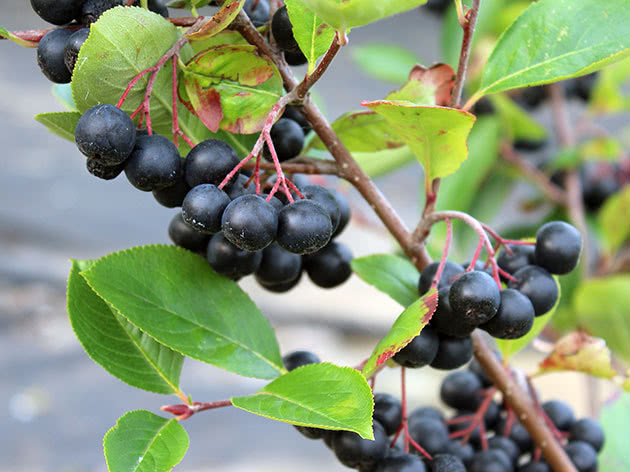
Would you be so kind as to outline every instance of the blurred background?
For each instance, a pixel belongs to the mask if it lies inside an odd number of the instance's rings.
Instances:
[[[108,183],[94,178],[84,169],[84,159],[72,144],[52,135],[32,119],[35,114],[63,110],[51,93],[51,85],[38,69],[34,50],[25,49],[4,40],[0,44],[0,148],[2,156],[0,160],[0,472],[106,472],[102,449],[102,437],[124,412],[141,408],[153,411],[178,399],[150,394],[122,384],[89,359],[72,333],[65,310],[65,287],[70,258],[95,259],[113,251],[137,245],[168,242],[167,227],[174,212],[158,205],[150,194],[139,193],[122,177]],[[248,279],[241,283],[275,326],[284,353],[297,349],[313,350],[325,360],[352,366],[364,359],[401,310],[397,304],[355,278],[332,292],[316,288],[306,278],[288,295],[275,295],[264,292]],[[219,470],[227,472],[301,470],[305,472],[345,470],[322,444],[304,439],[289,426],[229,408],[196,416],[183,423],[191,438],[190,450],[176,470],[184,472]],[[317,96],[330,119],[359,108],[362,100],[380,98],[396,87],[365,77],[350,58],[354,47],[374,42],[387,42],[407,46],[427,65],[439,60],[439,19],[426,11],[416,10],[352,32],[349,47],[343,50],[317,88]],[[180,386],[197,401],[210,401],[253,392],[263,384],[190,360],[185,364]],[[393,250],[394,246],[366,206],[348,189],[358,217],[340,239],[351,246],[356,256]],[[418,220],[417,188],[422,181],[420,166],[413,164],[377,182],[410,226]],[[543,399],[560,398],[568,400],[580,415],[587,413],[584,378],[569,373],[538,380]],[[2,0],[0,24],[11,30],[47,27],[24,0]],[[436,403],[441,373],[427,369],[409,374],[411,406]],[[397,372],[386,371],[378,378],[377,390],[399,394]],[[531,371],[540,355],[528,351],[516,363]]]

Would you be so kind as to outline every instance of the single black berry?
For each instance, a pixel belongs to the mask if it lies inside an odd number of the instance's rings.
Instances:
[[[277,241],[284,249],[297,254],[310,254],[324,247],[328,242],[332,234],[332,225],[327,211],[317,203],[309,200],[300,200],[286,206],[278,214],[278,226]]]
[[[283,363],[285,367],[289,372],[299,367],[311,364],[320,363],[321,361],[319,357],[315,354],[311,352],[307,351],[295,351],[290,353],[283,357]]]
[[[452,408],[462,410],[476,410],[480,403],[481,399],[481,391],[483,387],[481,382],[477,375],[470,371],[465,370],[451,373],[443,380],[440,390],[440,398],[446,405]]]
[[[206,251],[210,236],[207,234],[199,232],[183,221],[182,213],[178,212],[171,221],[168,228],[168,233],[170,238],[174,244],[194,252],[202,252]]]
[[[148,9],[153,12],[158,14],[166,18],[170,17],[168,9],[162,0],[148,0]],[[132,6],[141,7],[141,0],[135,0]]]
[[[378,463],[373,472],[426,472],[427,469],[422,459],[415,455],[402,453],[398,453],[394,454],[390,454]]]
[[[570,272],[577,266],[582,248],[582,238],[580,232],[573,226],[567,223],[560,221],[554,221],[545,224],[538,229],[536,236],[536,247],[535,251],[536,265],[544,268],[553,274],[566,274]]]
[[[248,177],[240,173],[232,183],[224,189],[230,198],[233,200],[243,195],[255,194],[255,186],[253,183],[249,183],[246,187],[246,185],[249,179]]]
[[[284,51],[284,58],[288,65],[293,66],[298,66],[305,65],[308,61],[306,57],[299,48],[294,50]]]
[[[316,185],[307,185],[300,190],[304,197],[321,205],[328,213],[330,217],[333,229],[334,232],[339,224],[341,216],[341,211],[334,195],[324,187]]]
[[[298,285],[301,279],[303,273],[300,271],[296,278],[289,281],[276,284],[269,284],[262,282],[259,279],[258,282],[264,289],[274,293],[283,293],[287,292],[291,290]]]
[[[89,36],[90,30],[89,28],[83,28],[74,32],[67,38],[64,49],[64,62],[69,72],[72,73],[74,69],[76,62],[78,56],[81,48]]]
[[[338,225],[332,236],[334,238],[341,234],[348,224],[350,220],[351,216],[351,209],[348,201],[346,197],[338,191],[334,189],[329,189],[329,191],[335,198],[338,206],[340,210],[340,216]]]
[[[473,457],[475,452],[473,447],[470,443],[462,444],[460,439],[455,439],[449,441],[449,442],[444,450],[444,454],[454,455],[460,458],[463,463],[467,466],[469,465]]]
[[[120,109],[108,104],[103,104],[89,109],[80,118],[75,129],[75,141],[80,151],[89,158],[92,158],[106,166],[118,165],[126,161],[132,153],[137,142],[135,127],[130,117]],[[179,169],[179,155],[177,155],[177,166]]]
[[[218,186],[232,169],[239,163],[239,157],[230,145],[220,140],[210,139],[197,144],[188,154],[186,160],[186,177],[188,184],[192,187],[206,183],[213,184]]]
[[[379,422],[384,428],[387,435],[392,435],[396,433],[401,425],[402,417],[402,406],[400,401],[392,395],[384,393],[374,394],[374,411],[373,418]]]
[[[532,245],[509,245],[510,253],[504,248],[500,251],[497,261],[500,268],[509,274],[512,275],[526,265],[531,265],[535,264],[535,247]]]
[[[440,335],[437,353],[433,361],[430,363],[431,367],[442,370],[451,370],[462,366],[471,360],[473,353],[472,339],[470,337],[460,338]]]
[[[374,421],[374,440],[362,439],[358,434],[347,431],[341,431],[333,438],[333,450],[338,460],[344,465],[351,468],[366,467],[373,467],[380,461],[385,458],[388,447],[388,438],[382,426],[376,421]]]
[[[509,437],[513,441],[517,444],[520,450],[524,452],[531,450],[533,443],[530,435],[525,427],[519,421],[513,421],[511,425],[510,424],[509,434],[505,434],[507,426],[507,422],[504,417],[497,426],[496,430],[497,434]]]
[[[226,238],[241,249],[249,251],[257,251],[265,248],[273,242],[278,230],[278,212],[272,204],[255,195],[244,195],[232,201],[226,208],[222,217],[221,228]]]
[[[136,146],[126,162],[125,174],[132,185],[140,190],[147,191],[164,188],[174,185],[177,181],[181,172],[181,159],[177,149],[171,141],[160,135],[155,134],[148,136],[141,136],[136,139]]]
[[[258,268],[262,259],[262,252],[251,252],[242,250],[234,245],[221,233],[216,233],[210,240],[207,249],[207,259],[210,265],[218,274],[237,280],[243,277],[254,273]]]
[[[285,205],[280,199],[275,196],[268,200],[274,207],[279,212]],[[258,194],[259,198],[264,198],[262,199],[267,200],[269,196],[268,194]]]
[[[297,122],[302,128],[305,135],[310,132],[312,128],[310,124],[306,118],[303,112],[297,106],[287,105],[284,112],[283,117],[291,119]]]
[[[288,118],[281,118],[275,123],[271,129],[270,134],[278,160],[282,162],[295,158],[301,153],[304,143],[304,132],[298,123]],[[264,157],[268,160],[272,160],[270,151],[265,147]]]
[[[509,288],[516,289],[528,297],[533,305],[536,317],[548,313],[555,304],[559,296],[557,284],[551,275],[544,269],[540,267],[530,265],[522,268],[513,275],[515,281],[509,281]]]
[[[543,462],[537,461],[533,461],[525,464],[518,468],[517,472],[551,472],[551,470],[547,464]]]
[[[561,431],[568,432],[571,428],[576,420],[575,415],[571,407],[567,403],[556,400],[548,401],[542,404],[542,409],[555,426]]]
[[[223,213],[230,202],[230,200],[226,193],[211,184],[203,184],[193,188],[186,196],[182,205],[182,215],[185,222],[198,231],[209,234],[218,233],[221,229],[221,221]]]
[[[598,464],[597,453],[590,444],[582,441],[570,441],[565,450],[567,455],[578,471],[579,472],[596,472],[598,469]]]
[[[439,15],[443,15],[451,4],[450,0],[428,0],[425,6],[426,8],[434,13]]]
[[[466,472],[466,468],[461,458],[456,455],[450,454],[439,454],[432,458],[434,459],[431,462],[431,472]]]
[[[335,241],[331,241],[323,248],[316,252],[305,257],[304,267],[313,283],[323,288],[331,288],[336,287],[344,283],[352,275],[352,269],[350,263],[352,259],[352,253],[346,245]]]
[[[63,29],[54,29],[45,34],[40,41],[37,48],[37,62],[43,74],[52,82],[61,84],[70,83],[71,79],[71,74],[65,64],[64,57],[64,51],[66,42],[72,34],[71,30]]]
[[[491,100],[487,97],[484,97],[477,102],[476,102],[472,109],[472,113],[478,117],[484,115],[492,114],[495,113],[495,108]]]
[[[445,266],[438,284],[438,288],[450,286],[453,282],[456,276],[464,272],[464,268],[458,264],[450,261],[446,261]],[[418,287],[420,295],[424,295],[429,289],[437,272],[439,266],[439,262],[433,262],[424,269],[421,274]]]
[[[589,444],[598,452],[602,449],[604,442],[604,431],[598,422],[590,418],[585,418],[575,421],[569,431],[571,440],[576,441],[583,441]]]
[[[84,0],[81,12],[81,22],[85,25],[89,25],[97,21],[104,12],[124,3],[124,0]]]
[[[521,454],[521,451],[516,443],[512,440],[504,436],[496,435],[488,440],[488,445],[489,449],[493,449],[502,450],[511,460],[513,464],[516,464]]]
[[[534,308],[530,300],[520,292],[514,289],[505,289],[501,291],[501,300],[498,312],[492,319],[479,327],[496,338],[505,339],[517,339],[527,334],[531,329],[533,325],[535,317],[535,313]]]
[[[410,343],[397,353],[393,357],[394,362],[404,367],[413,368],[418,368],[423,367],[433,362],[438,351],[439,345],[439,341],[438,336],[434,330],[429,326],[425,326],[422,330],[419,335],[414,338]]]
[[[455,316],[459,316],[462,321],[469,325],[477,326],[490,320],[496,315],[500,302],[500,291],[494,279],[485,272],[477,271],[472,271],[464,274],[457,279],[452,285],[449,292],[449,300],[451,309]]]
[[[473,332],[476,326],[468,324],[458,314],[454,313],[450,306],[449,297],[450,287],[442,287],[438,293],[438,306],[431,319],[430,324],[435,331],[440,334],[456,337],[467,337]]]
[[[310,427],[295,425],[294,427],[305,437],[312,440],[323,439],[327,433],[328,430],[326,430],[319,428]]]
[[[421,421],[421,418],[430,418],[441,422],[445,422],[445,417],[440,409],[433,407],[419,407],[412,411],[409,415],[409,421]]]
[[[267,0],[246,0],[243,9],[248,16],[255,27],[260,27],[264,25],[269,21],[270,17],[270,11],[269,4]]]
[[[259,283],[265,285],[278,285],[293,281],[298,278],[302,270],[302,256],[291,253],[280,247],[277,243],[273,243],[262,251],[262,261],[256,272],[256,278]]]
[[[153,195],[156,201],[164,207],[171,208],[181,207],[185,197],[191,189],[187,183],[185,177],[185,161],[182,157],[180,167],[181,171],[175,183],[168,187],[153,190]]]
[[[81,7],[84,0],[31,0],[31,5],[34,11],[44,20],[55,25],[63,25],[71,22],[80,16]]]
[[[293,32],[293,28],[286,6],[284,6],[276,11],[272,19],[271,26],[271,30],[276,43],[279,48],[284,51],[289,51],[298,49],[298,45]]]
[[[580,179],[582,186],[582,198],[586,209],[592,212],[597,212],[608,199],[620,190],[621,185],[618,178],[619,170],[617,166],[609,162],[593,161],[587,161],[580,169]]]
[[[448,430],[446,426],[443,422],[434,419],[423,417],[418,417],[413,419],[409,419],[408,427],[411,438],[421,446],[431,455],[437,454],[443,451],[449,442]]]
[[[489,449],[489,450],[476,453],[471,462],[469,469],[470,472],[513,472],[514,468],[512,462],[508,456],[504,451],[496,449]]]
[[[96,158],[88,158],[86,161],[86,166],[89,173],[101,179],[106,180],[112,180],[119,176],[124,170],[125,165],[124,163],[112,166],[106,166],[102,165],[100,161]]]

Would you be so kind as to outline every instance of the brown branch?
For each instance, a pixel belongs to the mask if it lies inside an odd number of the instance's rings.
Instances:
[[[343,178],[343,175],[335,161],[316,159],[305,157],[298,157],[287,162],[281,164],[284,171],[291,174],[294,173],[314,175],[336,175]],[[260,168],[266,170],[275,171],[274,163],[270,162],[260,162]],[[246,163],[242,168],[253,169],[257,166],[253,160]]]
[[[302,82],[297,86],[296,91],[297,95],[300,100],[303,100],[312,86],[319,80],[326,71],[332,62],[334,58],[342,46],[339,39],[339,33],[337,33],[334,38],[333,42],[324,56],[315,69],[312,74],[306,76]]]
[[[480,7],[481,0],[473,0],[471,8],[466,15],[466,23],[463,27],[464,33],[455,83],[451,98],[450,106],[454,108],[459,108],[460,106],[470,55],[472,48],[472,41],[475,30]]]

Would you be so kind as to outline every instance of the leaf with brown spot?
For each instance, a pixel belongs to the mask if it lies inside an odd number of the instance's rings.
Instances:
[[[246,0],[228,0],[218,12],[213,16],[205,21],[198,31],[186,34],[186,36],[191,40],[203,40],[213,36],[224,30],[236,17],[242,8]]]
[[[414,66],[409,75],[409,80],[399,91],[393,92],[386,97],[389,100],[404,100],[412,102],[419,105],[426,105],[449,106],[451,94],[454,86],[455,74],[451,66],[444,64],[437,64],[429,68],[419,65]]]
[[[195,90],[196,93],[190,95],[192,106],[200,120],[213,132],[217,132],[223,117],[220,94],[216,89],[212,88],[205,90],[200,87],[198,83],[194,82]]]

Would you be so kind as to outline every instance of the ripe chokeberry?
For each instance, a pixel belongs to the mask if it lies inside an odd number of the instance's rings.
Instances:
[[[288,12],[287,7],[283,6],[276,11],[271,22],[271,31],[278,47],[284,51],[292,51],[299,48],[293,32],[293,27]]]
[[[438,289],[449,286],[453,283],[455,277],[465,271],[464,268],[458,264],[447,260],[438,284]],[[418,288],[420,295],[424,295],[429,289],[437,272],[439,266],[439,262],[433,262],[426,267],[422,272],[420,278]]]
[[[389,455],[379,462],[374,470],[376,472],[426,472],[427,470],[425,464],[418,456],[410,454],[400,453],[390,453]]]
[[[514,465],[518,462],[521,452],[518,446],[515,442],[508,438],[500,435],[496,435],[488,440],[488,446],[490,450],[494,449],[503,451],[511,460]]]
[[[479,327],[494,337],[502,339],[517,339],[527,334],[531,329],[533,325],[535,317],[535,313],[534,308],[530,300],[520,292],[514,289],[505,289],[500,292],[501,296],[501,300],[499,308],[496,315],[489,321]]]
[[[511,425],[507,436],[516,443],[520,450],[524,453],[532,449],[533,443],[530,435],[525,427],[519,421],[514,421]],[[505,430],[507,426],[507,422],[505,418],[502,418],[496,428],[496,433],[505,436]]]
[[[64,62],[69,72],[72,74],[78,56],[81,48],[89,36],[90,30],[89,28],[82,28],[71,34],[66,40],[64,48]]]
[[[311,352],[307,351],[295,351],[288,354],[283,357],[283,363],[285,367],[289,372],[299,367],[311,364],[320,363],[321,361],[319,357],[315,354]]]
[[[292,159],[298,156],[302,150],[304,145],[304,132],[298,123],[288,118],[280,118],[272,127],[270,133],[274,148],[279,161],[282,162]],[[264,156],[268,161],[272,160],[269,150],[265,148]]]
[[[413,368],[418,368],[423,367],[431,363],[435,359],[439,346],[439,341],[438,336],[430,326],[425,326],[420,333],[413,340],[397,353],[393,357],[393,361],[404,367]]]
[[[124,171],[125,163],[120,164],[112,166],[106,166],[102,165],[100,161],[96,158],[88,158],[86,161],[86,166],[89,173],[101,179],[106,180],[113,180]]]
[[[430,324],[435,331],[441,334],[456,337],[468,337],[476,327],[468,324],[460,318],[462,317],[455,314],[451,308],[449,300],[449,295],[450,287],[442,287],[438,293],[438,306],[431,319]]]
[[[257,279],[258,282],[264,289],[274,293],[284,293],[289,291],[299,284],[302,276],[302,271],[300,271],[296,278],[289,281],[276,284],[268,284]]]
[[[186,196],[182,205],[182,215],[185,222],[198,231],[205,233],[212,234],[219,232],[221,229],[221,221],[224,210],[230,202],[230,200],[226,193],[211,184],[203,184],[193,188]]]
[[[461,458],[456,455],[450,454],[437,454],[431,462],[431,472],[466,472],[466,468]]]
[[[511,275],[512,275],[526,265],[531,265],[535,264],[535,247],[532,245],[509,245],[510,253],[504,247],[499,254],[497,261],[498,264],[501,269]]]
[[[390,394],[384,393],[374,394],[374,411],[373,418],[379,422],[384,428],[386,433],[391,436],[397,432],[401,424],[402,418],[402,406],[400,400]]]
[[[451,373],[443,380],[440,390],[440,398],[446,405],[454,409],[474,411],[479,406],[481,399],[480,391],[483,389],[482,384],[477,375],[470,371],[465,370]]]
[[[425,7],[431,11],[439,15],[443,15],[451,4],[450,0],[428,0]]]
[[[261,263],[256,272],[256,280],[263,285],[278,285],[293,281],[299,276],[302,270],[302,256],[291,253],[280,247],[277,243],[274,243],[263,250]]]
[[[575,415],[571,407],[564,402],[556,400],[548,401],[542,404],[542,409],[555,426],[561,431],[566,432],[570,430],[576,420]]]
[[[316,185],[307,185],[300,190],[304,197],[321,205],[328,213],[330,217],[333,229],[334,232],[338,227],[341,215],[339,205],[337,204],[337,200],[333,194],[324,187]]]
[[[84,0],[31,0],[31,5],[34,11],[44,20],[49,23],[56,25],[63,25],[71,22],[75,19],[79,18],[82,4]]]
[[[582,238],[580,232],[573,226],[561,221],[554,221],[545,224],[538,229],[536,236],[536,246],[535,251],[536,265],[544,268],[552,274],[566,274],[570,272],[577,266],[582,248]]]
[[[517,472],[551,472],[551,470],[547,464],[543,462],[537,461],[533,461],[519,467]]]
[[[323,248],[316,252],[305,257],[304,266],[307,273],[311,281],[320,287],[325,288],[331,288],[336,287],[344,283],[352,274],[351,262],[352,258],[352,254],[349,248],[343,244],[335,241],[331,241]]]
[[[242,174],[239,174],[236,178],[230,185],[225,188],[225,190],[229,197],[233,200],[243,195],[255,194],[255,185],[251,184],[245,186],[250,178]]]
[[[469,470],[471,472],[513,472],[514,468],[511,460],[504,451],[496,449],[488,449],[490,450],[477,452],[473,458]]]
[[[209,139],[197,144],[188,154],[186,160],[186,177],[188,184],[192,187],[202,184],[213,184],[218,186],[227,175],[239,162],[238,156],[232,147],[224,141],[213,139]]]
[[[380,461],[385,458],[388,447],[388,438],[383,427],[376,421],[373,422],[374,440],[362,439],[358,434],[347,431],[340,431],[334,438],[332,443],[335,454],[338,460],[344,465],[351,468],[366,467],[373,467]]]
[[[431,455],[437,454],[443,451],[450,440],[447,427],[443,422],[434,419],[422,417],[409,418],[408,426],[410,437],[421,446]]]
[[[446,421],[442,412],[442,411],[437,408],[433,407],[419,407],[412,411],[409,416],[409,421],[417,421],[421,421],[422,418],[430,418],[442,422]]]
[[[309,200],[300,200],[283,207],[278,216],[278,224],[277,241],[284,249],[297,254],[309,254],[317,251],[325,246],[330,240],[332,233],[332,224],[327,211],[317,203]]]
[[[571,440],[576,441],[582,441],[590,444],[598,453],[602,449],[604,442],[604,431],[598,422],[590,418],[584,418],[574,422],[569,431]]]
[[[86,156],[95,160],[105,166],[111,166],[123,163],[130,157],[137,143],[136,130],[133,122],[127,114],[113,105],[103,104],[89,109],[80,118],[75,129],[75,140],[78,148]],[[179,167],[179,155],[177,155],[177,167]]]
[[[246,13],[255,27],[260,27],[264,25],[269,21],[270,17],[270,11],[269,4],[267,0],[246,0],[243,7],[244,12]]]
[[[136,146],[126,162],[125,174],[132,185],[141,191],[150,191],[165,188],[174,185],[177,181],[181,172],[181,159],[177,149],[171,141],[163,136],[155,134],[148,136],[139,136],[136,140]]]
[[[148,0],[148,9],[153,12],[158,14],[166,18],[170,17],[169,16],[169,12],[167,8],[162,0]],[[141,7],[141,0],[135,0],[132,6]]]
[[[473,457],[475,452],[473,447],[470,443],[462,444],[460,440],[454,439],[456,440],[450,440],[445,448],[443,453],[453,455],[459,457],[462,462],[467,466],[468,466]]]
[[[299,48],[294,50],[284,51],[284,58],[288,65],[293,66],[300,66],[306,64],[308,61],[306,57]]]
[[[60,84],[70,83],[71,79],[71,74],[65,64],[64,55],[65,43],[72,34],[71,30],[63,29],[54,29],[45,34],[40,41],[37,48],[37,62],[42,72],[50,81]]]
[[[598,211],[606,201],[609,198],[620,190],[620,182],[618,178],[619,170],[614,164],[608,162],[588,161],[580,167],[580,179],[582,186],[582,198],[586,209],[592,212]]]
[[[235,280],[254,273],[258,268],[262,259],[262,252],[253,252],[245,251],[235,246],[225,237],[223,233],[216,233],[210,240],[207,249],[207,259],[211,267],[219,274]]]
[[[430,364],[432,368],[443,370],[451,370],[462,366],[471,360],[473,353],[473,349],[472,340],[470,336],[463,338],[457,338],[443,335],[439,335],[439,344],[436,356]]]
[[[566,454],[579,472],[596,472],[598,469],[598,462],[597,453],[590,444],[582,441],[570,441],[565,450]]]
[[[485,272],[477,271],[467,272],[458,278],[452,285],[449,292],[449,301],[451,309],[454,315],[460,317],[461,321],[469,325],[476,326],[487,322],[495,316],[500,304],[500,291],[496,283],[492,277]]]
[[[185,197],[191,189],[187,183],[185,177],[185,160],[181,158],[181,171],[175,183],[168,187],[161,189],[156,189],[152,192],[156,201],[164,207],[171,208],[181,207]]]
[[[85,25],[89,25],[97,21],[104,12],[118,6],[123,5],[123,0],[85,0],[81,10],[81,23]]]
[[[543,268],[531,265],[522,268],[513,275],[515,280],[509,282],[509,288],[514,288],[529,298],[534,308],[535,316],[540,316],[548,312],[555,304],[559,296],[557,284],[551,275]]]
[[[183,218],[181,213],[178,212],[171,221],[168,228],[168,233],[170,238],[174,244],[194,252],[201,252],[206,251],[210,236],[207,234],[199,232],[186,223]]]
[[[291,119],[297,122],[302,128],[305,135],[313,129],[303,113],[297,106],[287,105],[283,114],[283,117]]]
[[[257,251],[265,248],[273,242],[278,231],[278,212],[272,204],[255,195],[244,195],[230,202],[224,211],[221,222],[221,228],[225,237],[238,247],[247,251]]]

